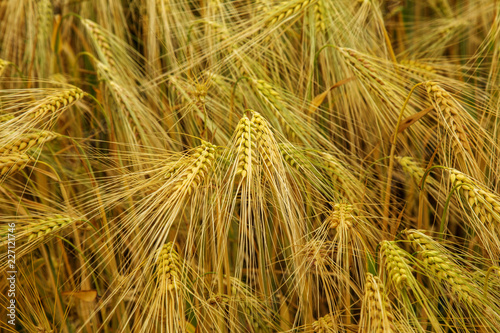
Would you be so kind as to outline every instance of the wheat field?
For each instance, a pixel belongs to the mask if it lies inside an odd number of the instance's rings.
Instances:
[[[500,3],[496,0],[113,0],[0,0],[0,309],[1,332],[127,333],[172,332],[423,333],[500,333]]]

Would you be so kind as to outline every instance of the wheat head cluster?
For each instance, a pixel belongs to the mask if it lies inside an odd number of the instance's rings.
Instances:
[[[203,333],[331,332],[348,333],[484,333],[500,331],[500,2],[495,0],[33,0],[0,0],[0,328],[1,332]],[[9,321],[13,282],[5,277],[15,267],[15,321]]]

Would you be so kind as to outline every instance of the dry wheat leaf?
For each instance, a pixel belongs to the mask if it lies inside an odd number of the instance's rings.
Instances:
[[[97,291],[95,290],[82,290],[80,291],[75,291],[77,292],[70,291],[62,292],[63,297],[64,296],[72,296],[80,300],[87,302],[92,302],[96,300],[97,298]]]
[[[309,113],[313,113],[322,103],[326,97],[329,92],[335,88],[345,84],[350,81],[354,79],[354,77],[350,77],[350,78],[345,79],[338,82],[333,85],[325,91],[322,93],[318,95],[313,99],[309,108]]]

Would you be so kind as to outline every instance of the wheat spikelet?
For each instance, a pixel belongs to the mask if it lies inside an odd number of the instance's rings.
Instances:
[[[435,82],[429,80],[426,84],[426,89],[433,105],[444,121],[444,125],[441,121],[442,126],[444,126],[446,131],[452,135],[454,143],[452,144],[452,148],[455,153],[461,156],[464,161],[473,157],[472,150],[467,137],[467,132],[464,120],[461,114],[463,112],[457,103],[446,90],[445,90]],[[465,156],[465,151],[469,156]]]
[[[419,166],[413,159],[413,158],[407,156],[403,157],[397,157],[395,158],[399,163],[403,169],[403,171],[410,175],[417,185],[420,186],[421,182],[425,173],[425,169]],[[425,183],[429,182],[428,181],[428,178],[427,176]]]
[[[0,60],[0,75],[1,77],[6,67],[10,65],[11,63],[5,60],[1,59]]]
[[[335,229],[339,227],[346,228],[353,228],[353,216],[352,214],[353,210],[353,206],[349,204],[342,204],[336,203],[334,206],[330,216],[326,219],[325,223],[328,223],[329,228]]]
[[[363,299],[360,326],[360,332],[390,333],[395,332],[394,321],[394,317],[391,310],[391,306],[383,285],[379,278],[370,273],[366,273],[365,292]]]
[[[317,1],[311,0],[296,0],[294,1],[287,1],[282,4],[278,5],[275,11],[274,10],[267,20],[266,27],[272,27],[281,23],[285,20],[299,13],[309,5]]]
[[[9,121],[10,120],[16,118],[13,115],[9,114],[0,114],[0,123]]]
[[[53,95],[49,96],[42,100],[40,105],[39,105],[33,110],[29,112],[30,116],[35,119],[46,116],[48,113],[53,115],[64,108],[69,107],[77,101],[84,97],[84,92],[80,89],[75,87],[60,92]]]
[[[4,176],[11,175],[18,171],[22,170],[32,159],[31,157],[25,154],[19,154],[15,153],[17,154],[5,155],[0,156],[0,176]]]
[[[236,129],[236,133],[237,157],[237,167],[236,174],[240,174],[242,178],[245,178],[251,166],[252,160],[252,151],[255,147],[255,135],[251,128],[252,124],[248,118],[249,117],[244,116],[240,121]]]
[[[185,190],[189,194],[202,183],[205,177],[210,170],[215,159],[215,152],[216,146],[208,142],[203,141],[201,145],[195,149],[195,151],[190,157],[191,162],[186,171],[182,173],[182,178],[174,188],[176,190],[180,189]]]
[[[386,270],[390,279],[397,289],[408,283],[408,279],[411,278],[412,280],[412,269],[409,263],[409,259],[410,255],[405,251],[398,246],[394,241],[382,241],[380,244],[382,254],[385,258]]]
[[[133,109],[134,104],[128,97],[126,90],[124,89],[114,81],[110,81],[109,84],[113,91],[113,96],[122,111],[123,110],[125,112],[126,118],[132,130],[132,132],[140,144],[140,138],[136,123],[133,118],[131,112],[131,108]]]
[[[156,271],[155,276],[158,283],[161,283],[161,287],[166,289],[162,291],[171,291],[179,288],[180,284],[179,277],[180,279],[180,261],[179,256],[175,250],[173,242],[168,242],[158,251],[158,255],[156,261]]]
[[[38,3],[38,23],[39,31],[43,39],[48,37],[51,31],[52,23],[53,12],[52,1],[50,0],[40,0]]]
[[[336,332],[336,331],[332,314],[327,314],[316,321],[312,323],[313,332],[316,333],[321,333]]]
[[[96,23],[87,19],[81,20],[85,26],[90,33],[96,46],[98,51],[100,54],[102,60],[108,65],[110,69],[116,69],[116,64],[110,44],[109,39],[105,35],[101,27]]]
[[[311,268],[311,272],[315,273],[323,271],[322,268],[329,265],[329,258],[331,254],[331,248],[329,248],[330,243],[321,240],[313,239],[307,242],[304,246],[302,252],[305,258],[307,264]]]
[[[349,65],[359,72],[362,73],[365,78],[369,78],[377,82],[379,86],[384,87],[386,84],[380,77],[377,72],[373,67],[370,61],[364,58],[362,54],[352,49],[339,47],[341,48],[337,48],[347,61]]]
[[[471,305],[472,301],[473,301],[470,294],[470,283],[458,265],[450,259],[449,255],[440,247],[438,243],[431,238],[420,232],[415,230],[409,230],[406,233],[409,240],[420,249],[419,253],[423,259],[423,265],[426,273],[431,277],[435,277],[440,282],[446,283],[457,296]]]
[[[0,147],[0,155],[9,155],[15,153],[22,153],[31,148],[37,145],[41,145],[56,138],[58,134],[53,132],[47,131],[41,131],[27,134],[15,138],[15,139]]]
[[[433,66],[413,60],[404,60],[400,61],[400,63],[407,71],[411,73],[419,76],[425,79],[431,79],[435,76],[437,72]]]
[[[460,185],[457,190],[460,195],[469,207],[476,215],[482,223],[486,225],[494,221],[498,224],[500,224],[500,197],[496,194],[478,185],[478,183],[465,174],[455,169],[449,168],[450,176],[450,180],[453,186],[454,187]]]
[[[305,157],[296,147],[291,144],[286,144],[280,143],[279,146],[279,150],[284,160],[293,168],[300,171],[300,170],[304,169],[304,165],[303,164]]]
[[[325,5],[323,0],[317,0],[317,3],[314,5],[315,23],[316,30],[320,32],[325,32],[326,28],[325,19]]]
[[[251,124],[254,129],[255,133],[255,141],[259,150],[262,159],[264,164],[270,169],[272,167],[271,154],[271,142],[270,136],[271,132],[269,128],[268,122],[257,112],[253,111],[252,114]]]
[[[362,188],[362,185],[352,173],[343,165],[345,164],[332,155],[324,152],[320,152],[319,155],[320,159],[320,163],[322,167],[328,176],[334,184],[339,182],[339,192],[345,196],[349,201],[350,203],[354,203],[358,202],[359,195],[355,191],[360,188]]]
[[[69,216],[56,214],[57,215],[49,216],[36,222],[36,225],[29,225],[29,231],[27,235],[27,242],[29,243],[34,241],[43,240],[56,233],[75,223],[80,223],[84,220],[73,218]]]
[[[275,90],[273,86],[263,80],[258,80],[252,79],[253,86],[257,91],[271,107],[274,112],[274,114],[278,120],[279,124],[283,127],[283,129],[293,137],[295,135],[285,119],[282,114],[285,112],[285,108],[282,101],[283,101],[279,93]]]

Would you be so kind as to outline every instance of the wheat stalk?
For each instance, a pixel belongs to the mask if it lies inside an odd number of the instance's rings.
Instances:
[[[16,153],[22,153],[31,148],[35,146],[40,145],[52,140],[58,136],[58,134],[53,132],[47,131],[40,131],[37,132],[26,134],[16,138],[1,147],[0,148],[0,155],[8,155]]]

